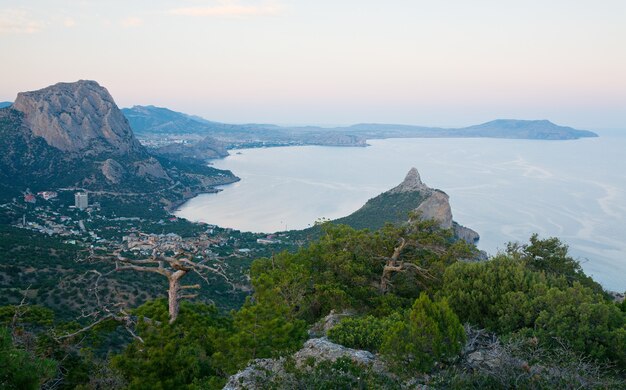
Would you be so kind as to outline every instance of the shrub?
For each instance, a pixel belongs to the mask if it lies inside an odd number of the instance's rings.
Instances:
[[[395,314],[388,317],[382,318],[377,318],[370,315],[363,317],[349,317],[344,319],[336,326],[330,330],[328,336],[332,341],[351,348],[368,350],[376,353],[381,347],[385,334],[395,323],[404,321],[400,314]]]
[[[434,366],[435,362],[451,357],[459,353],[465,341],[465,332],[458,318],[450,308],[446,300],[434,302],[423,292],[414,303],[405,321],[395,322],[386,333],[381,348],[382,353],[396,371],[410,373],[415,370],[423,372],[428,371]]]

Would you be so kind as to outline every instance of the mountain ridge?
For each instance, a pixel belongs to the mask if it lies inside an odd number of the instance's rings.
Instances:
[[[172,201],[193,193],[215,191],[213,185],[225,184],[238,180],[230,171],[222,171],[199,164],[178,164],[152,154],[137,140],[126,118],[118,108],[109,92],[95,81],[81,80],[71,83],[58,83],[38,90],[19,93],[13,105],[0,109],[0,186],[3,198],[15,197],[27,191],[38,191],[62,188],[81,188],[85,190],[121,194],[160,192]],[[178,186],[178,191],[170,190]]]
[[[461,128],[449,128],[396,124],[363,123],[346,126],[330,127],[308,126],[280,126],[268,124],[229,124],[212,121],[196,116],[170,110],[164,107],[146,106],[135,106],[121,110],[127,117],[134,131],[144,140],[167,135],[191,137],[196,141],[208,136],[223,144],[228,149],[263,146],[310,145],[339,146],[366,146],[366,139],[405,138],[491,138],[557,140],[567,140],[598,136],[595,132],[557,125],[547,120],[498,119],[480,124]]]

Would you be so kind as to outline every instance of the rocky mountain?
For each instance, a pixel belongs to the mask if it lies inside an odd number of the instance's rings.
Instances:
[[[35,136],[41,137],[51,146],[66,152],[93,154],[110,153],[115,155],[138,154],[145,154],[145,151],[134,135],[127,121],[115,104],[109,92],[94,81],[81,80],[74,83],[61,83],[36,91],[19,93],[12,108],[24,114],[23,120]]]
[[[0,108],[3,108],[11,106],[14,103],[10,102],[0,102]]]
[[[209,180],[202,175],[215,176],[218,171],[207,167],[193,167],[193,172],[186,174],[190,166],[180,169],[167,162],[165,169],[163,157],[153,156],[142,146],[134,135],[126,119],[107,90],[94,81],[81,80],[73,83],[61,83],[36,91],[19,93],[13,106],[0,109],[0,185],[6,194],[24,192],[28,187],[31,191],[67,187],[78,187],[93,191],[109,191],[123,193],[157,191],[184,183],[189,193],[194,186],[205,187]],[[230,172],[219,171],[222,175],[216,184],[237,180]]]
[[[421,220],[435,220],[443,229],[453,229],[456,237],[471,243],[478,242],[479,234],[472,230],[456,223],[453,218],[448,195],[443,191],[431,188],[422,182],[417,168],[411,168],[402,183],[390,190],[371,199],[361,208],[349,216],[335,220],[335,223],[348,225],[358,229],[368,228],[374,230],[381,228],[386,223],[398,224],[407,222],[409,212],[413,211]]]

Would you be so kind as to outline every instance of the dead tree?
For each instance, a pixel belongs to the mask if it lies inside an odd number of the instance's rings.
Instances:
[[[425,269],[411,262],[405,262],[400,260],[400,255],[407,245],[407,241],[402,236],[399,240],[399,245],[395,247],[392,256],[387,258],[382,273],[380,283],[380,291],[383,295],[388,292],[390,286],[392,285],[391,280],[393,274],[407,272],[408,270],[412,270],[417,274],[427,279],[433,279],[432,275]]]
[[[178,251],[175,255],[171,256],[166,255],[154,248],[151,257],[142,259],[132,259],[121,255],[121,250],[114,251],[113,255],[97,256],[92,254],[92,258],[98,259],[111,260],[115,261],[115,271],[134,270],[132,271],[155,273],[166,277],[169,285],[168,290],[168,301],[169,323],[173,323],[177,318],[180,306],[181,299],[191,299],[197,297],[198,293],[185,293],[189,290],[196,290],[200,289],[200,284],[190,285],[184,285],[180,282],[184,276],[191,272],[196,274],[208,283],[207,273],[219,275],[225,279],[227,283],[234,287],[220,265],[211,266],[204,263],[204,259],[199,261],[195,261],[195,254],[182,251]]]

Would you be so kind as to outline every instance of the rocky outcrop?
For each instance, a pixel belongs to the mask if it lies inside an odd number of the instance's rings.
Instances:
[[[430,194],[419,206],[415,211],[419,214],[420,218],[424,220],[434,220],[439,224],[441,228],[448,229],[452,228],[452,222],[453,224],[451,208],[449,202],[449,196],[442,191],[434,190]]]
[[[479,234],[476,232],[453,221],[453,217],[448,195],[444,192],[440,190],[430,188],[422,182],[419,173],[416,168],[411,168],[401,184],[389,191],[390,194],[407,193],[415,192],[420,195],[423,199],[419,206],[414,210],[421,220],[433,220],[437,222],[441,228],[448,229],[453,229],[455,236],[469,243],[476,243],[479,239]]]
[[[81,80],[74,83],[61,83],[36,91],[19,93],[12,107],[24,114],[24,121],[34,135],[44,138],[49,145],[66,152],[84,152],[96,155],[105,152],[121,155],[143,152],[143,149],[133,134],[127,120],[118,108],[107,90],[94,81]]]
[[[22,193],[27,188],[34,191],[64,188],[79,188],[89,191],[100,191],[121,195],[127,193],[153,193],[158,195],[162,204],[174,204],[195,194],[214,191],[214,186],[238,180],[231,172],[218,170],[198,161],[178,161],[160,156],[152,156],[136,139],[126,119],[118,108],[107,90],[94,81],[81,81],[71,83],[61,83],[36,91],[20,93],[11,107],[0,108],[0,199]]]
[[[113,159],[107,159],[103,164],[101,169],[103,174],[108,181],[114,184],[117,184],[121,182],[123,178],[126,173],[126,171],[120,163]]]
[[[430,194],[433,190],[430,188],[421,181],[421,177],[417,169],[414,167],[410,169],[402,183],[387,192],[392,194],[412,192],[421,192],[426,194]]]
[[[171,180],[166,172],[158,161],[155,158],[151,157],[147,159],[139,161],[134,163],[136,170],[137,175],[141,177],[148,177],[156,179]]]
[[[340,358],[348,358],[358,364],[372,368],[378,372],[384,372],[384,365],[377,356],[368,351],[351,349],[331,342],[326,337],[309,339],[301,349],[291,356],[295,367],[306,370],[310,368],[310,361],[317,363],[324,361],[329,361],[333,362]],[[286,359],[258,359],[252,362],[243,370],[230,377],[223,390],[264,389],[269,381],[278,379],[282,383],[293,382],[285,368]]]
[[[211,137],[205,137],[204,139],[198,142],[190,144],[170,144],[151,150],[154,154],[171,158],[183,159],[206,160],[219,158],[228,156],[228,152],[224,143]]]

